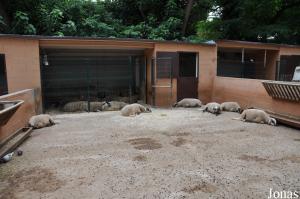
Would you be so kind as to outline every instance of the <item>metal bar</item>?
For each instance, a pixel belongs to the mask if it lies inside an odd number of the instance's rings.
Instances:
[[[244,62],[244,55],[245,51],[244,53],[245,49],[243,47],[242,50],[242,60],[241,60],[243,64]]]
[[[266,64],[267,52],[265,48],[264,53],[264,69],[266,66]]]

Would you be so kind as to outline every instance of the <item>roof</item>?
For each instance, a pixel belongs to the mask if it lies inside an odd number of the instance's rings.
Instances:
[[[131,42],[129,41],[135,42],[137,41],[147,43],[167,43],[180,44],[199,45],[212,46],[216,46],[216,43],[211,41],[207,42],[201,42],[197,43],[185,41],[165,40],[156,40],[144,39],[128,38],[124,38],[104,37],[91,37],[71,36],[54,36],[34,35],[28,35],[8,34],[0,34],[0,38],[15,38],[28,39],[47,40],[97,40],[101,41],[105,40],[109,41],[126,41]]]
[[[255,42],[250,41],[234,40],[216,40],[217,45],[222,42],[225,43],[233,44],[237,44],[247,46],[251,45],[252,46],[265,46],[278,48],[283,47],[296,48],[300,48],[300,45],[295,45],[283,44],[271,43]]]
[[[215,46],[222,42],[224,43],[231,44],[236,44],[246,46],[267,46],[273,48],[287,47],[292,48],[300,48],[300,45],[279,44],[275,43],[252,42],[251,41],[231,40],[223,40],[225,39],[213,41],[201,42],[196,43],[187,41],[163,40],[138,39],[136,38],[125,38],[103,37],[93,37],[71,36],[56,36],[34,35],[30,35],[8,34],[0,34],[0,38],[16,38],[27,39],[48,40],[92,40],[105,41],[103,40],[110,41],[126,41],[150,43],[159,43],[180,44],[198,45],[211,46]]]

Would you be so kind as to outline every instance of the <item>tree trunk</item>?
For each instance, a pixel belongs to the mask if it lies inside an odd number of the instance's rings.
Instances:
[[[188,2],[185,10],[185,14],[184,21],[182,29],[182,36],[185,36],[185,34],[188,22],[191,12],[193,4],[193,0],[188,0]]]
[[[0,16],[4,17],[3,18],[3,20],[6,25],[6,26],[10,26],[11,21],[6,11],[6,8],[5,8],[3,3],[0,1]]]

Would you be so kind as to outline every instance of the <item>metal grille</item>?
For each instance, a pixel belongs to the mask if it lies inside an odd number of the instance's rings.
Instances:
[[[160,57],[162,58],[157,58],[152,60],[152,67],[151,65],[152,76],[151,80],[152,84],[152,89],[153,97],[152,101],[154,106],[168,106],[168,107],[172,105],[172,68],[173,62],[171,57]]]
[[[84,51],[80,53],[71,53],[67,51],[57,52],[48,51],[47,60],[49,64],[48,66],[42,64],[42,78],[43,94],[44,108],[53,108],[53,107],[61,109],[64,104],[73,101],[104,101],[117,100],[121,98],[128,98],[128,102],[134,102],[138,100],[145,100],[144,92],[145,82],[145,69],[144,56],[140,55],[135,55],[113,54],[108,55],[88,53]]]
[[[262,81],[263,85],[270,96],[274,98],[287,100],[296,101],[300,101],[300,83],[296,82],[289,82],[271,81]]]

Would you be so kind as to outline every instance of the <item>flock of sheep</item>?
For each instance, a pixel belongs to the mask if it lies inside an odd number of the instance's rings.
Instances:
[[[217,115],[221,113],[221,111],[237,112],[241,114],[239,118],[233,118],[233,119],[242,121],[247,122],[264,123],[275,126],[277,124],[276,120],[268,115],[265,111],[258,109],[250,108],[242,111],[241,107],[240,106],[237,102],[225,102],[221,104],[215,102],[211,102],[203,106],[203,112],[209,112]],[[199,99],[187,98],[186,98],[174,104],[175,107],[202,107],[202,103]]]
[[[178,102],[173,105],[173,107],[182,107],[187,108],[198,107],[202,107],[202,111],[211,113],[216,115],[221,114],[222,111],[236,112],[241,114],[239,118],[234,118],[232,119],[248,122],[263,123],[275,126],[277,122],[275,119],[270,117],[265,111],[257,109],[250,108],[242,111],[240,105],[236,102],[225,102],[221,104],[214,102],[209,103],[205,105],[198,99],[190,98],[185,98]],[[126,117],[131,116],[135,116],[141,113],[151,112],[151,109],[142,105],[137,103],[129,104],[124,102],[116,101],[109,102],[90,102],[90,111],[115,111],[120,110],[121,115]],[[29,121],[29,126],[32,126],[34,128],[42,128],[48,126],[54,125],[55,123],[51,116],[47,114],[42,114],[31,117]],[[64,107],[64,111],[73,112],[83,110],[87,110],[88,103],[84,101],[79,101],[75,102],[71,102],[67,103]]]

